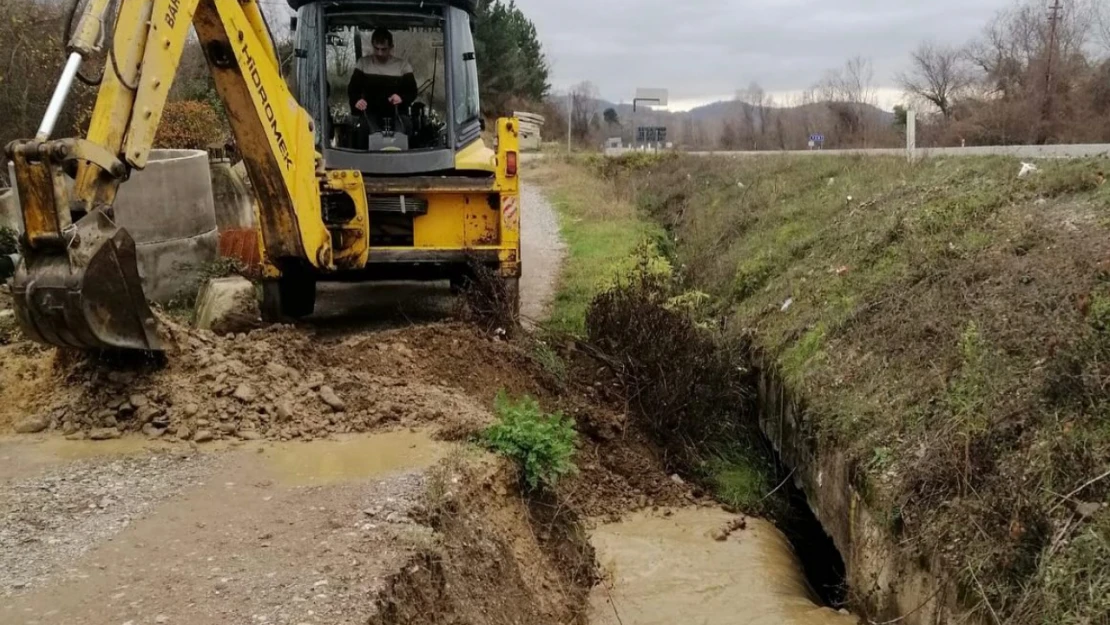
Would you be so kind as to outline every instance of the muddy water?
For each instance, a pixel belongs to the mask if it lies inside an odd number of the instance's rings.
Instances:
[[[772,524],[753,518],[746,519],[746,528],[733,531],[725,541],[716,541],[713,535],[738,517],[717,509],[677,509],[668,517],[659,512],[638,513],[620,522],[597,527],[591,537],[605,581],[596,587],[591,595],[590,618],[591,625],[672,625],[676,623],[746,625],[855,625],[857,618],[820,605],[804,576],[800,563],[787,539]]]
[[[273,474],[280,483],[289,486],[322,485],[363,480],[390,474],[427,468],[446,455],[450,448],[449,444],[433,440],[429,432],[420,430],[344,436],[329,440],[282,443],[259,442],[246,444],[229,441],[210,443],[200,447],[205,453],[238,452],[241,461]],[[107,460],[156,452],[189,452],[185,445],[151,440],[144,437],[133,436],[104,441],[74,441],[55,438],[36,439],[25,437],[0,438],[0,480],[28,477],[53,467],[77,461],[102,459]]]
[[[366,436],[352,436],[333,441],[316,441],[309,443],[283,443],[267,448],[264,453],[268,466],[279,476],[279,480],[288,485],[318,485],[360,480],[401,471],[424,469],[445,456],[449,448],[448,444],[433,440],[427,431],[399,431]]]

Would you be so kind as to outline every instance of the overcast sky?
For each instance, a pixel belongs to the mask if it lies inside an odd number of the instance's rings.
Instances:
[[[1012,0],[517,0],[517,5],[535,22],[553,70],[552,83],[557,91],[587,79],[597,85],[604,99],[629,102],[637,86],[669,88],[672,102],[681,108],[729,97],[755,80],[770,92],[798,92],[819,80],[826,69],[842,65],[847,58],[858,54],[872,59],[883,106],[891,106],[898,98],[894,74],[905,66],[910,50],[923,39],[960,44],[977,35],[998,10],[1012,5]]]

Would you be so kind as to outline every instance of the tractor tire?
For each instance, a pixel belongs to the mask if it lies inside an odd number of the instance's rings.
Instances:
[[[270,323],[283,323],[307,317],[314,312],[316,297],[316,282],[313,277],[305,275],[284,275],[280,278],[263,280],[263,293],[261,309],[263,320]]]

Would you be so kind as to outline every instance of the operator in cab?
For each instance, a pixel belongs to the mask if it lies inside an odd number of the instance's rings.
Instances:
[[[393,55],[394,41],[392,33],[386,29],[378,29],[373,32],[371,40],[374,52],[359,59],[349,84],[348,91],[352,114],[357,119],[369,122],[369,133],[375,133],[387,127],[407,133],[410,125],[409,108],[418,96],[418,88],[412,65],[404,59]],[[403,124],[403,128],[396,127],[397,119]]]

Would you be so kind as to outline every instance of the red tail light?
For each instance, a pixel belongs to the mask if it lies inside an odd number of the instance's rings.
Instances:
[[[510,177],[515,177],[518,172],[518,153],[514,151],[510,151],[506,153],[506,174]]]

